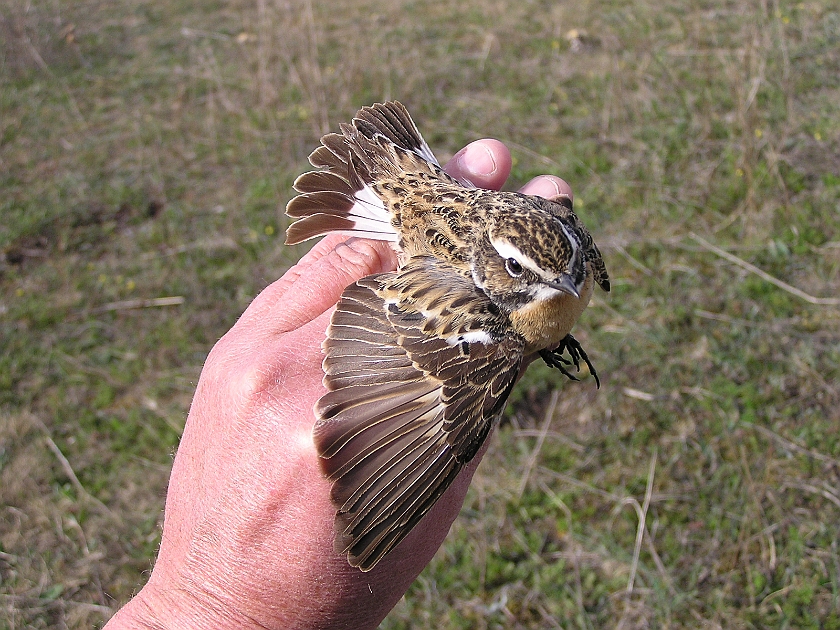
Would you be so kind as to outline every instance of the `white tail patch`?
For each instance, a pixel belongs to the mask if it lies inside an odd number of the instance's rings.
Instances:
[[[347,216],[354,221],[353,236],[396,242],[400,239],[390,221],[390,214],[382,201],[367,184],[362,189],[354,193],[355,202],[349,211]]]

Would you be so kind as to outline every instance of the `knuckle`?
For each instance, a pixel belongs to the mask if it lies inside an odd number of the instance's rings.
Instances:
[[[260,398],[261,394],[272,384],[272,377],[264,362],[260,358],[261,352],[238,343],[231,331],[220,339],[210,352],[201,375],[200,383],[211,395],[227,397],[239,403]]]

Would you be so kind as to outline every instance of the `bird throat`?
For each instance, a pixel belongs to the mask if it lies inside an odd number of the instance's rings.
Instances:
[[[515,330],[527,341],[526,354],[545,349],[554,349],[559,345],[561,340],[569,334],[574,324],[590,301],[594,286],[593,274],[588,273],[580,294],[580,299],[563,292],[550,299],[532,302],[510,313],[511,322]]]

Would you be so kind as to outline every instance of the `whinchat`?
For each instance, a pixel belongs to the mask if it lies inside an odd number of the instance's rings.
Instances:
[[[337,509],[335,549],[363,571],[370,570],[413,529],[478,451],[501,413],[525,361],[536,354],[574,380],[564,366],[584,361],[601,384],[587,356],[570,331],[590,300],[595,283],[609,292],[609,279],[601,254],[566,196],[553,200],[517,193],[482,190],[446,175],[404,107],[397,101],[362,108],[350,124],[341,124],[339,133],[326,134],[308,160],[319,170],[302,174],[293,185],[300,194],[290,201],[285,212],[296,221],[286,230],[289,245],[336,230],[360,237],[390,241],[398,253],[398,271],[368,276],[346,288],[335,308],[323,347],[326,394],[317,402],[313,437],[325,473],[333,483],[331,497]]]

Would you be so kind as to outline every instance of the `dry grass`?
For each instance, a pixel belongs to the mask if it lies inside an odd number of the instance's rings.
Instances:
[[[840,628],[840,372],[840,314],[833,303],[811,303],[793,291],[831,300],[840,294],[840,15],[830,2],[507,3],[242,1],[216,3],[11,0],[0,7],[0,419],[0,628],[98,626],[141,585],[154,556],[168,470],[198,373],[208,350],[261,288],[278,276],[302,251],[280,245],[285,219],[278,214],[317,139],[364,104],[395,97],[409,105],[427,139],[443,159],[477,136],[498,136],[515,150],[514,187],[543,172],[562,175],[575,187],[577,208],[602,245],[614,283],[610,296],[598,296],[576,333],[597,365],[605,386],[566,383],[535,365],[519,388],[448,542],[383,626],[388,627]]]

